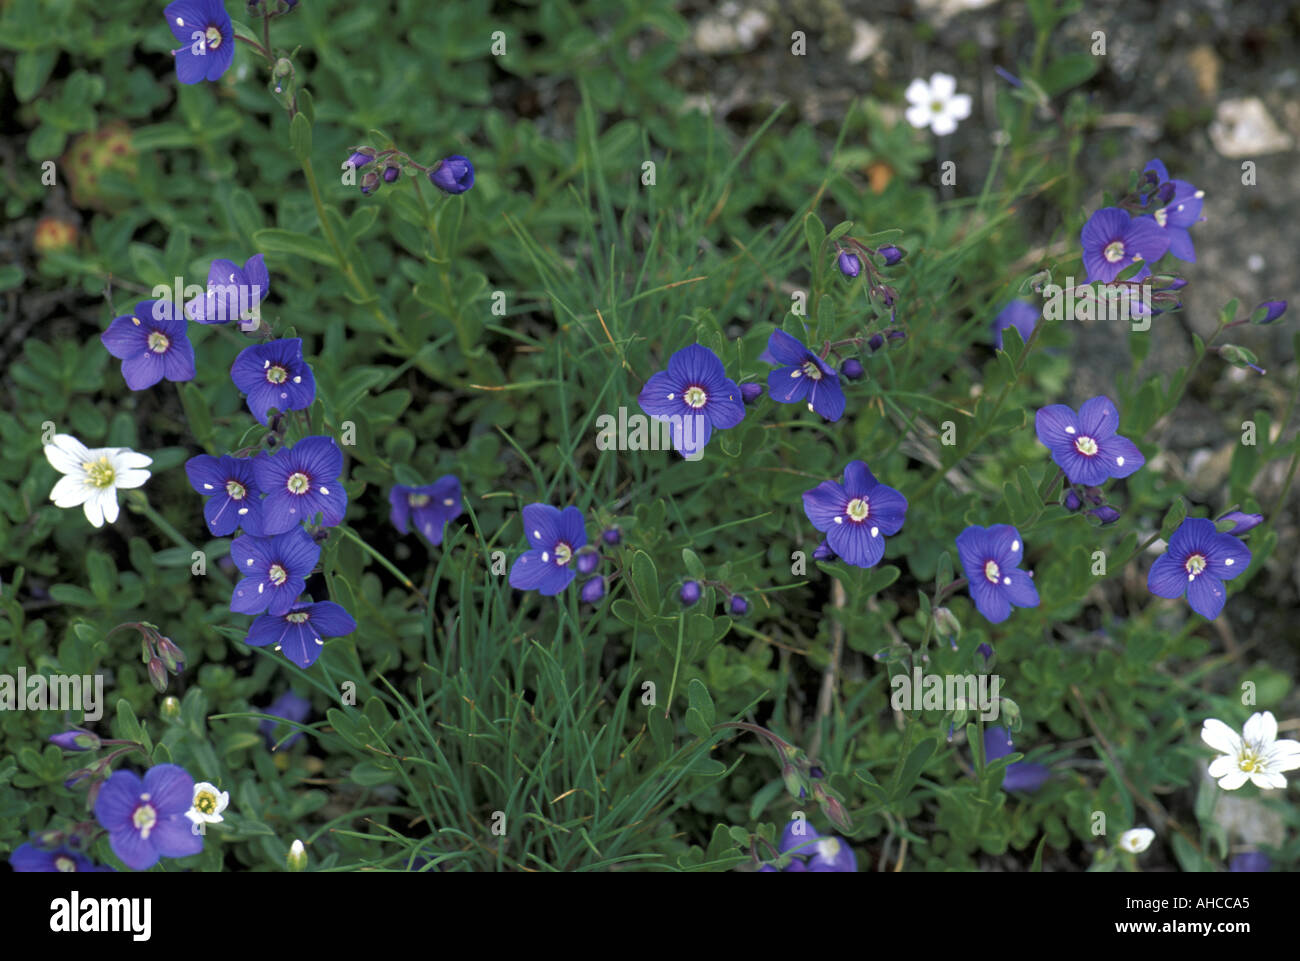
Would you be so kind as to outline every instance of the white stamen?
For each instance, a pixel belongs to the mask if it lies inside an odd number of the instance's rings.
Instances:
[[[1122,456],[1116,457],[1116,462],[1118,466],[1123,466],[1125,462],[1125,458]]]
[[[1018,551],[1020,548],[1020,542],[1016,539],[1011,546],[1012,551]]]
[[[871,536],[874,537],[878,536],[879,531],[878,527],[872,527],[870,531]]]

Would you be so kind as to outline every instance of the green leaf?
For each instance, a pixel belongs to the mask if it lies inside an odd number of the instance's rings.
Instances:
[[[301,163],[310,159],[312,144],[312,137],[311,122],[304,113],[298,112],[294,117],[290,125],[290,144],[293,151]]]
[[[693,707],[689,707],[686,712],[685,723],[689,732],[701,739],[708,739],[712,733],[710,725],[704,718],[700,711]]]
[[[684,565],[688,573],[692,578],[699,579],[705,578],[706,574],[704,566],[694,551],[688,548],[683,548],[682,555]]]
[[[697,678],[693,678],[690,682],[688,688],[688,700],[692,708],[696,709],[704,719],[706,725],[712,726],[715,722],[715,707],[706,686]]]
[[[897,801],[907,796],[933,754],[936,746],[935,738],[927,737],[913,747],[900,769],[890,794],[891,801]]]
[[[633,555],[630,566],[630,575],[637,605],[647,614],[657,614],[661,607],[661,600],[657,570],[653,561],[644,551],[638,550]]]
[[[320,264],[331,267],[339,267],[337,261],[327,244],[321,239],[292,231],[275,228],[258,230],[253,236],[254,245],[264,254],[291,254],[304,257]]]
[[[1187,517],[1187,504],[1180,496],[1170,507],[1166,513],[1161,525],[1161,538],[1167,542],[1177,529]]]

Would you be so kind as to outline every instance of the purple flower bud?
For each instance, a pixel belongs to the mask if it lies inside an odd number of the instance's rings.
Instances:
[[[748,613],[749,605],[747,601],[740,595],[734,595],[731,599],[729,605],[730,613],[737,616],[743,616]]]
[[[883,347],[885,340],[884,336],[878,333],[870,337],[868,341],[868,348],[874,353]]]
[[[81,781],[95,773],[92,768],[88,767],[75,770],[64,782],[64,787],[70,790]]]
[[[684,606],[688,606],[692,605],[698,601],[701,595],[701,589],[698,582],[692,580],[684,582],[679,592],[679,599]]]
[[[1065,495],[1063,504],[1069,512],[1076,512],[1082,508],[1082,501],[1074,489],[1068,489]]]
[[[370,195],[380,185],[381,179],[378,173],[374,171],[369,171],[363,176],[360,186],[360,190],[363,195]]]
[[[1119,520],[1121,516],[1120,512],[1107,504],[1088,510],[1088,514],[1100,521],[1101,526],[1106,526]]]
[[[374,160],[375,153],[373,149],[366,147],[362,147],[353,152],[349,157],[346,162],[355,168],[360,169],[370,163]]]
[[[98,749],[101,745],[100,739],[91,732],[76,728],[50,736],[49,741],[55,744],[64,750],[73,751],[91,750]]]
[[[885,266],[893,266],[902,260],[905,255],[904,251],[893,245],[886,245],[878,248],[877,253],[883,257]]]
[[[1087,501],[1094,505],[1100,505],[1105,503],[1105,496],[1099,487],[1091,486],[1084,488],[1084,495]]]
[[[894,288],[882,284],[877,288],[882,298],[883,302],[886,306],[890,306],[894,305],[897,299],[897,293]]]
[[[841,365],[840,371],[843,376],[850,380],[858,380],[864,375],[864,370],[860,362],[855,358],[848,358]]]
[[[887,338],[890,340],[894,340],[901,341],[906,339],[907,335],[906,331],[900,330],[891,330],[887,332]]]
[[[185,658],[183,653],[168,637],[160,637],[157,643],[158,654],[169,672],[179,675],[184,668]]]
[[[469,190],[474,185],[474,170],[471,162],[465,157],[458,155],[452,155],[439,162],[428,174],[430,182],[439,189],[449,194],[460,194]]]
[[[1014,87],[1019,88],[1023,86],[1022,81],[1016,76],[1000,66],[995,66],[994,69],[997,74]]]
[[[827,541],[823,540],[813,552],[813,559],[825,561],[833,560],[836,556],[834,552],[829,547]]]
[[[167,673],[166,668],[162,660],[156,656],[151,658],[148,663],[148,672],[151,683],[159,693],[165,692],[167,687]]]
[[[596,577],[588,580],[582,585],[580,592],[580,598],[584,603],[593,604],[600,600],[605,594],[605,587],[604,578],[600,577]]]
[[[577,560],[577,568],[580,573],[585,574],[589,574],[593,572],[599,564],[600,556],[596,551],[584,551],[579,554]]]
[[[384,170],[382,176],[384,182],[391,183],[397,180],[401,172],[400,166],[387,166]]]
[[[763,386],[758,383],[752,382],[739,385],[743,402],[746,404],[754,403],[762,394],[763,390]]]
[[[1233,521],[1236,525],[1225,532],[1231,535],[1238,536],[1247,532],[1262,523],[1264,519],[1263,514],[1250,514],[1239,511],[1231,511],[1218,518],[1219,521]]]
[[[1283,315],[1287,308],[1287,301],[1270,301],[1259,304],[1252,313],[1251,322],[1260,325],[1271,324]]]
[[[847,251],[841,251],[838,258],[838,268],[843,275],[848,278],[856,278],[859,274],[861,270],[861,264],[857,256]]]
[[[616,527],[612,527],[605,530],[602,534],[602,538],[605,543],[611,546],[617,546],[621,541],[621,531]]]
[[[976,650],[978,654],[982,655],[985,659],[986,663],[990,661],[994,656],[994,651],[988,643],[981,643]]]
[[[1174,198],[1176,188],[1172,182],[1167,182],[1159,187],[1154,194],[1154,198],[1157,205],[1162,207],[1168,205]]]

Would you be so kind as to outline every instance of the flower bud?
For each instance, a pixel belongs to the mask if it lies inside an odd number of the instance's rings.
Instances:
[[[869,348],[873,353],[879,350],[885,344],[885,337],[881,334],[877,333],[869,338],[867,344]]]
[[[877,253],[884,258],[884,266],[893,266],[902,260],[905,255],[905,251],[894,245],[885,245],[877,249]]]
[[[1262,523],[1264,519],[1263,514],[1250,514],[1235,510],[1224,514],[1217,520],[1221,524],[1228,521],[1233,522],[1233,526],[1224,532],[1236,536],[1240,536]]]
[[[578,556],[576,564],[578,571],[583,574],[590,574],[596,569],[600,561],[600,556],[598,552],[594,551],[582,551]]]
[[[803,774],[792,764],[786,763],[782,765],[781,775],[786,789],[791,796],[798,800],[806,796],[806,780]]]
[[[184,667],[185,660],[183,652],[167,637],[160,637],[157,643],[158,654],[169,672],[179,675]]]
[[[392,165],[385,167],[382,176],[383,182],[391,183],[397,180],[401,173],[401,167],[396,165]]]
[[[168,696],[163,701],[161,705],[161,713],[164,718],[170,720],[175,720],[179,718],[181,713],[181,708],[180,701],[174,696]]]
[[[360,188],[362,195],[370,195],[380,185],[381,179],[379,174],[372,170],[366,173],[361,180]]]
[[[897,299],[897,293],[895,289],[888,285],[881,285],[877,288],[883,302],[886,306],[891,306],[895,304]]]
[[[1287,301],[1270,301],[1259,304],[1252,313],[1250,322],[1260,325],[1271,324],[1283,315],[1287,308]]]
[[[347,159],[346,163],[359,170],[373,161],[375,156],[375,152],[373,148],[363,146],[355,148],[351,154]]]
[[[148,672],[151,683],[159,693],[165,692],[167,687],[167,673],[166,668],[162,660],[155,656],[150,659],[148,663]]]
[[[836,556],[832,549],[829,548],[827,541],[823,540],[813,552],[813,560],[829,561],[835,559]]]
[[[286,858],[286,865],[289,871],[295,872],[299,872],[305,869],[308,858],[302,841],[296,838],[291,846]]]
[[[855,358],[848,358],[842,364],[840,370],[841,374],[848,379],[855,381],[860,379],[864,373],[863,365]]]
[[[1081,509],[1083,502],[1073,488],[1066,491],[1063,501],[1063,505],[1069,512],[1076,512]]]
[[[1241,368],[1251,368],[1261,373],[1265,372],[1257,365],[1258,357],[1254,352],[1238,345],[1226,344],[1217,349],[1223,360],[1233,366]]]
[[[1119,520],[1121,516],[1120,512],[1114,508],[1108,505],[1103,505],[1087,511],[1088,515],[1099,521],[1101,526],[1107,526]]]
[[[615,527],[611,527],[602,532],[602,539],[607,545],[614,546],[618,545],[621,541],[621,532],[619,528]]]
[[[691,606],[699,600],[701,593],[701,589],[699,583],[693,580],[684,582],[679,592],[679,599],[684,606]]]
[[[588,580],[583,584],[580,590],[580,599],[584,602],[590,604],[594,604],[600,600],[605,594],[605,587],[604,578],[600,577],[596,577]]]
[[[1012,733],[1019,732],[1022,726],[1021,711],[1017,703],[1009,698],[1003,697],[999,697],[1001,716],[1005,719],[1005,723]]]
[[[1105,495],[1099,487],[1091,486],[1084,488],[1084,495],[1087,501],[1094,505],[1100,505],[1105,503]]]
[[[940,631],[941,635],[956,638],[960,637],[962,630],[960,622],[948,607],[938,607],[933,610],[932,615],[934,619],[936,628]]]
[[[89,731],[75,728],[49,737],[49,741],[66,750],[71,751],[94,750],[101,746],[101,742],[98,736]]]
[[[848,278],[855,278],[860,274],[861,268],[861,264],[857,256],[847,251],[841,251],[838,258],[838,267],[841,273]]]
[[[907,335],[906,331],[900,330],[889,330],[886,335],[889,340],[901,341],[906,339]]]
[[[747,404],[753,403],[762,395],[763,387],[761,384],[752,382],[739,385],[743,402]]]
[[[732,615],[739,616],[743,616],[748,613],[749,605],[745,598],[739,595],[734,595],[731,599],[729,605],[729,610]]]
[[[452,155],[439,162],[428,174],[430,182],[440,190],[453,195],[467,192],[474,185],[474,171],[472,163],[465,157],[458,155]]]

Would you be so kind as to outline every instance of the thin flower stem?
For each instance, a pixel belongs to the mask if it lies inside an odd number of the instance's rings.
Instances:
[[[372,547],[351,529],[341,526],[337,529],[347,538],[359,546],[397,578],[404,586],[418,597],[422,603],[428,604],[427,598],[405,574],[383,555]]]
[[[127,504],[132,510],[145,516],[177,545],[193,553],[204,553],[196,547],[150,505],[147,496],[140,490],[136,489],[127,492]],[[211,572],[212,576],[227,590],[231,590],[233,585],[229,578],[219,569],[214,566]]]

